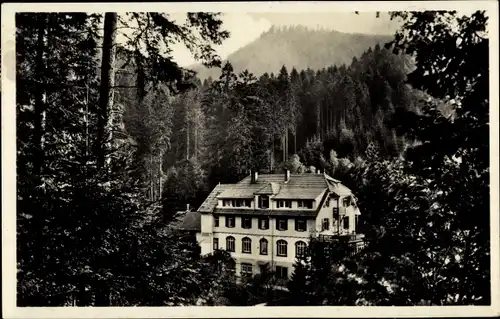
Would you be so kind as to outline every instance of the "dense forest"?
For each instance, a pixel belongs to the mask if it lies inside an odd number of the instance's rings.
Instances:
[[[188,204],[196,209],[216,184],[236,182],[251,171],[280,172],[286,168],[298,173],[321,169],[352,188],[364,213],[361,225],[369,243],[366,249],[355,257],[341,253],[343,246],[330,247],[331,254],[317,254],[319,248],[311,238],[310,255],[296,261],[296,270],[288,287],[293,304],[346,305],[489,304],[489,103],[487,18],[482,11],[466,17],[453,12],[392,13],[405,23],[387,46],[375,45],[346,62],[316,69],[286,68],[256,76],[246,70],[237,73],[229,62],[222,63],[213,48],[229,36],[217,14],[187,13],[185,24],[179,24],[160,13],[97,14],[25,13],[16,15],[17,87],[17,206],[18,306],[67,305],[247,305],[268,300],[273,294],[272,276],[259,276],[237,286],[227,268],[231,258],[223,250],[201,258],[193,238],[171,227],[175,214]],[[201,79],[193,72],[177,66],[168,45],[174,40],[186,43],[195,57],[207,66],[220,67],[220,77]],[[125,43],[117,43],[117,32],[127,28]]]

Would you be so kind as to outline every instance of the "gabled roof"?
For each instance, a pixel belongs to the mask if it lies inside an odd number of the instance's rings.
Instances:
[[[280,190],[280,185],[274,182],[269,182],[271,183],[268,183],[257,191],[255,194],[270,195],[272,195],[277,194]]]
[[[272,198],[277,199],[315,199],[322,193],[327,189],[317,187],[305,188],[295,187],[284,184],[281,188],[278,194]]]
[[[324,174],[303,173],[305,174],[290,174],[290,178],[288,182],[285,183],[284,174],[262,174],[258,175],[256,184],[276,183],[281,186],[288,185],[292,187],[303,188],[317,187],[320,188],[327,188],[328,186]],[[251,182],[251,177],[247,176],[236,185],[253,185]]]
[[[201,216],[200,212],[196,211],[190,211],[186,212],[181,212],[179,215],[180,220],[176,223],[176,228],[180,230],[195,231],[201,231]]]
[[[340,181],[333,178],[325,174],[324,173],[326,182],[327,182],[329,191],[334,193],[338,195],[339,196],[347,196],[352,194],[352,191],[340,182]]]
[[[309,215],[317,213],[321,207],[327,195],[327,190],[332,193],[342,196],[352,195],[351,190],[345,186],[339,181],[325,174],[319,174],[307,173],[305,174],[291,174],[289,179],[286,183],[284,174],[265,174],[259,175],[256,182],[252,184],[250,175],[246,177],[238,183],[234,184],[220,184],[215,187],[197,211],[201,213],[212,213],[216,207],[219,199],[231,199],[238,198],[253,199],[256,194],[261,194],[272,195],[272,199],[316,199],[320,196],[323,195],[318,206],[318,210],[303,212],[301,214]],[[241,209],[239,209],[233,213],[260,214],[269,214],[270,210],[265,213],[251,209],[247,212]],[[286,210],[281,209],[279,210],[272,210],[273,215],[278,214],[285,214],[292,213]],[[227,213],[227,210],[215,211],[219,213]]]
[[[220,199],[225,198],[254,198],[254,196],[255,192],[259,191],[259,189],[263,188],[263,185],[259,184],[242,185],[236,184],[232,184],[230,185],[226,185],[229,187],[227,187],[219,194],[216,197]]]
[[[329,187],[324,175],[325,174],[319,174],[307,173],[305,174],[290,174],[290,178],[286,183],[285,181],[284,174],[263,174],[258,176],[256,183],[252,183],[249,175],[234,186],[241,187],[253,188],[257,185],[261,185],[262,188],[252,194],[274,194],[274,199],[314,199],[316,198]]]
[[[218,184],[212,191],[198,209],[197,211],[201,213],[211,213],[214,209],[216,206],[218,202],[217,196],[227,189],[233,186],[234,185],[228,184]]]

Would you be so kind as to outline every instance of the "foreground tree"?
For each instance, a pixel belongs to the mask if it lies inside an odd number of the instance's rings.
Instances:
[[[405,53],[415,55],[417,68],[409,76],[409,82],[416,88],[424,90],[435,98],[445,101],[453,111],[451,117],[443,113],[437,100],[427,101],[423,114],[402,112],[395,120],[400,133],[406,134],[422,143],[408,150],[409,169],[423,180],[432,180],[429,186],[436,208],[433,218],[438,236],[447,235],[447,246],[450,251],[450,262],[443,267],[443,290],[447,294],[438,301],[444,304],[489,304],[490,248],[489,214],[490,210],[489,173],[489,42],[487,33],[488,19],[484,11],[478,11],[469,16],[460,15],[456,12],[429,12],[394,13],[393,17],[402,17],[405,22],[400,33],[396,34],[394,43],[396,51],[404,48]]]
[[[111,105],[112,101],[99,103],[99,79],[96,73],[99,63],[97,59],[99,15],[46,13],[20,13],[16,18],[17,69],[18,155],[17,219],[18,245],[18,306],[47,306],[78,305],[82,306],[137,305],[187,305],[195,303],[206,285],[200,280],[201,266],[194,241],[165,228],[161,221],[161,212],[148,204],[138,181],[131,172],[135,169],[133,145],[124,142],[119,153],[111,147],[102,152],[103,141],[98,133],[109,110],[98,106]],[[193,27],[202,28],[211,35],[218,35],[220,24],[210,25],[212,15],[188,14]],[[169,75],[158,75],[149,68],[147,80],[176,80]],[[102,155],[113,156],[113,170],[108,170]],[[101,82],[106,81],[106,90],[110,89],[112,79],[107,78],[113,72],[105,72]],[[159,43],[150,39],[148,49],[154,53]],[[167,21],[152,14],[147,16],[159,23]],[[163,57],[161,66],[169,63],[168,57]],[[98,141],[97,149],[89,147],[93,141]],[[106,30],[114,29],[106,23]],[[189,41],[188,26],[185,35]],[[153,64],[159,61],[144,60]]]
[[[170,91],[177,92],[191,86],[188,80],[194,73],[178,66],[172,56],[171,44],[177,42],[183,43],[191,52],[196,60],[200,60],[205,66],[220,66],[220,61],[212,45],[220,45],[230,34],[226,31],[221,29],[222,22],[218,13],[188,12],[183,24],[177,22],[165,13],[128,13],[122,16],[109,11],[105,15],[104,24],[103,47],[101,66],[101,81],[99,102],[100,108],[98,131],[99,132],[96,144],[96,152],[98,156],[98,164],[103,167],[106,155],[106,150],[113,139],[112,132],[115,126],[120,123],[120,111],[113,107],[115,68],[115,61],[117,49],[116,40],[119,26],[129,32],[123,32],[123,36],[127,39],[118,49],[127,58],[122,67],[130,64],[134,66],[134,73],[136,73],[137,90],[139,99],[143,98],[150,86],[155,87],[160,83],[166,85]]]
[[[396,111],[393,123],[399,133],[419,142],[408,149],[405,160],[384,160],[373,151],[367,162],[359,162],[347,171],[354,181],[352,189],[358,198],[358,203],[363,212],[363,221],[360,231],[366,235],[368,246],[363,252],[336,263],[337,267],[318,272],[311,266],[310,277],[320,277],[316,282],[318,302],[333,305],[349,304],[382,305],[490,305],[489,179],[488,148],[488,40],[485,34],[487,19],[482,11],[468,16],[460,16],[453,12],[410,12],[393,14],[403,18],[404,24],[392,45],[397,49],[405,48],[405,53],[416,55],[416,68],[408,77],[411,84],[434,96],[425,101],[421,112]],[[313,266],[315,261],[321,265],[326,257],[319,254],[310,261]],[[452,111],[443,112],[443,99]],[[357,291],[358,295],[350,295],[351,291]]]

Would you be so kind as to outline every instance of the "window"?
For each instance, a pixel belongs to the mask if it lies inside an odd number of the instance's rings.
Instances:
[[[276,229],[282,231],[286,231],[288,229],[287,224],[288,224],[288,220],[284,218],[280,218],[276,220]]]
[[[277,256],[281,256],[286,257],[287,255],[287,242],[284,240],[278,240],[277,243]]]
[[[309,209],[312,209],[313,207],[313,202],[315,201],[311,200],[306,200],[305,203],[305,207]]]
[[[233,203],[233,200],[227,199],[228,200],[223,200],[223,206],[233,207],[235,203],[234,204],[235,200]]]
[[[343,220],[344,224],[343,227],[344,225],[344,229],[349,229],[349,217],[347,216],[345,216]]]
[[[219,216],[214,216],[214,227],[219,227]]]
[[[296,257],[300,257],[305,255],[306,249],[307,246],[305,242],[301,241],[297,241],[295,245],[295,251]]]
[[[241,263],[241,276],[247,277],[251,277],[253,275],[252,270],[252,264],[245,263]]]
[[[219,242],[218,238],[213,238],[213,250],[218,250],[219,248]]]
[[[236,272],[236,265],[235,261],[231,259],[231,260],[228,261],[227,266],[228,270],[230,270],[232,272]]]
[[[234,200],[234,207],[251,207],[251,200],[245,199],[236,199],[238,200]]]
[[[261,195],[260,197],[259,195],[259,208],[265,209],[269,208],[269,197],[265,195]]]
[[[251,253],[251,239],[247,237],[246,237],[242,239],[242,253]]]
[[[306,231],[307,225],[307,224],[306,220],[302,219],[296,219],[295,222],[295,230],[301,232]]]
[[[226,239],[226,250],[230,252],[235,252],[235,241],[234,237],[230,236],[229,235]]]
[[[267,217],[263,217],[259,218],[259,229],[264,230],[270,229],[269,228],[269,218]]]
[[[280,208],[286,207],[287,208],[291,208],[291,201],[289,200],[278,200],[277,203],[277,207]]]
[[[324,218],[322,221],[322,228],[323,232],[325,230],[329,230],[329,226],[330,226],[329,220],[328,218]]]
[[[251,217],[242,217],[241,220],[241,227],[244,229],[251,229],[252,225],[252,221]]]
[[[288,268],[286,267],[276,266],[276,274],[277,278],[282,279],[288,279]]]
[[[259,241],[260,249],[260,255],[267,255],[268,253],[268,241],[264,238]]]
[[[225,217],[226,227],[230,228],[234,228],[235,226],[235,217],[233,216],[227,216]]]
[[[350,195],[349,197],[345,197],[343,200],[343,206],[345,207],[349,207],[351,204],[351,200]]]
[[[315,201],[311,200],[299,200],[298,203],[298,207],[312,209],[313,207],[313,202]]]
[[[358,230],[359,222],[359,217],[357,214],[355,217],[355,229],[353,230],[357,231]]]

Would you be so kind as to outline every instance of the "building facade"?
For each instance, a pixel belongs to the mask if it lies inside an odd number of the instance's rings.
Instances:
[[[356,234],[358,219],[360,212],[352,192],[338,181],[323,173],[290,174],[287,170],[284,174],[259,174],[254,172],[236,184],[218,184],[197,211],[201,214],[201,227],[197,236],[203,255],[211,253],[217,249],[228,250],[236,261],[235,270],[238,276],[252,276],[261,272],[267,267],[275,271],[278,278],[287,280],[293,271],[293,264],[296,258],[305,251],[310,237],[323,236],[327,237],[348,236],[361,244],[363,235]]]

